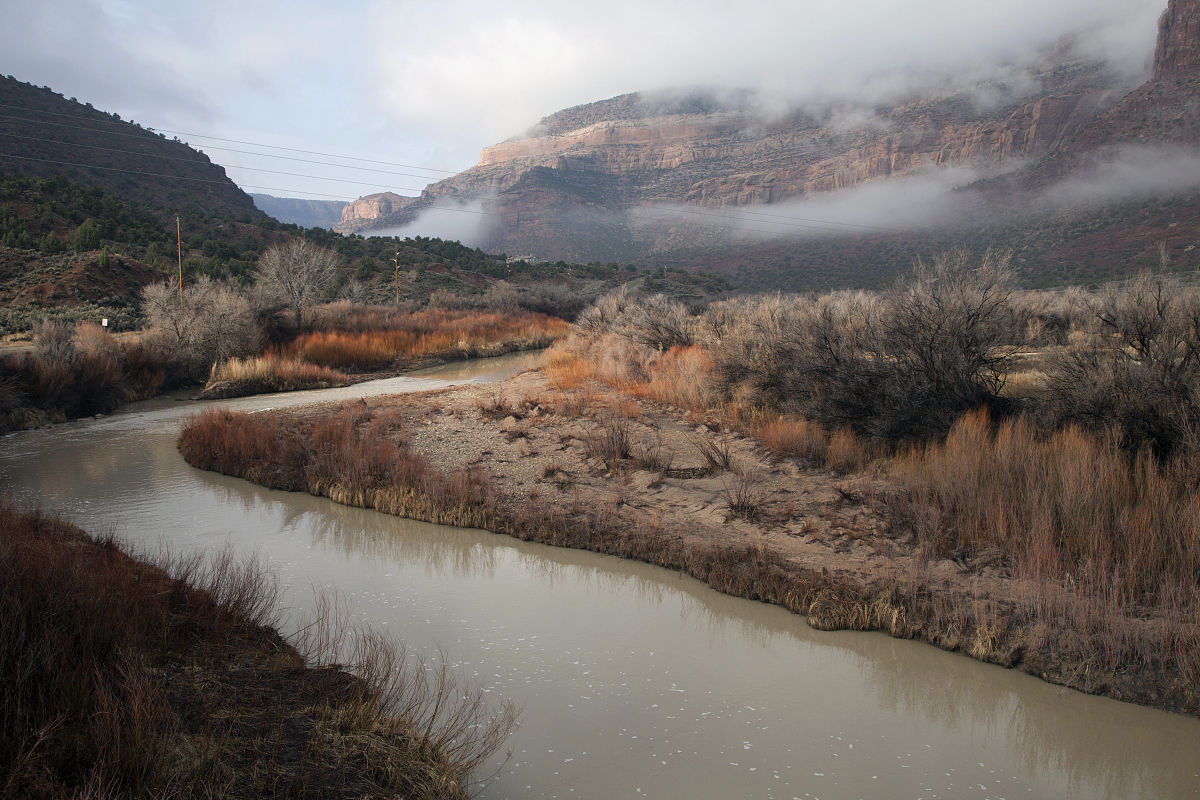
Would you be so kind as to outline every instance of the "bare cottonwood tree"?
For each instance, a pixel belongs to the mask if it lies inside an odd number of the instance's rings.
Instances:
[[[255,271],[256,278],[265,291],[292,309],[298,326],[303,327],[305,311],[319,300],[336,276],[340,258],[333,252],[300,237],[269,249],[259,258]]]
[[[259,334],[251,304],[243,292],[203,276],[185,287],[181,297],[177,280],[172,278],[166,282],[146,286],[142,292],[142,312],[156,332],[155,336],[181,361],[192,377],[201,377],[210,364],[236,356],[243,356],[257,349]]]

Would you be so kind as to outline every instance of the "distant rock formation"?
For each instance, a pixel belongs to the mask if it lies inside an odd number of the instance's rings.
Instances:
[[[345,205],[342,209],[340,219],[335,229],[344,233],[357,232],[373,227],[399,213],[414,203],[416,198],[402,196],[391,192],[385,192],[365,196]]]
[[[426,188],[419,197],[390,208],[368,196],[361,212],[348,206],[339,230],[362,232],[411,223],[424,210],[447,202],[480,201],[491,222],[486,250],[576,261],[638,260],[644,264],[684,264],[748,274],[780,260],[780,240],[805,240],[803,225],[780,227],[770,246],[736,240],[711,222],[714,212],[763,215],[783,203],[822,197],[826,193],[913,176],[934,167],[965,167],[964,175],[991,176],[979,186],[979,201],[994,204],[971,225],[992,225],[998,212],[1027,215],[1031,198],[1066,177],[1095,166],[1125,145],[1195,147],[1200,137],[1200,0],[1171,0],[1161,20],[1152,78],[1115,75],[1102,64],[1074,55],[1066,40],[1039,66],[1011,72],[1008,80],[945,88],[891,105],[867,106],[831,103],[768,116],[753,92],[684,91],[628,94],[563,110],[542,120],[524,135],[483,149],[477,166]],[[1186,200],[1159,211],[1170,236],[1152,225],[1138,223],[1136,248],[1131,243],[1135,224],[1113,213],[1044,225],[1035,252],[1021,256],[1027,264],[1068,264],[1077,257],[1114,272],[1129,268],[1130,254],[1154,242],[1200,233]],[[875,236],[878,246],[909,262],[920,249]],[[1103,234],[1104,246],[1074,251],[1070,236]],[[1001,245],[1030,243],[1018,230],[1001,236]],[[883,259],[861,243],[853,248],[871,263]],[[956,244],[970,235],[941,237]]]
[[[332,228],[341,221],[343,210],[347,204],[343,201],[327,201],[298,198],[286,198],[258,193],[250,193],[257,207],[278,221],[308,227]]]

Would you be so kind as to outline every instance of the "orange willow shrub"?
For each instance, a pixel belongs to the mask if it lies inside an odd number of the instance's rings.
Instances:
[[[291,342],[277,349],[278,354],[334,368],[364,370],[379,369],[396,362],[428,355],[459,355],[466,357],[492,354],[511,349],[529,349],[546,346],[566,334],[569,324],[560,319],[533,312],[502,313],[438,309],[431,309],[388,319],[395,327],[381,330],[318,331],[301,335]]]
[[[1145,451],[1132,460],[1111,443],[1071,426],[1043,439],[1024,418],[1004,422],[994,429],[986,412],[973,412],[955,423],[945,441],[914,449],[894,460],[893,473],[905,487],[905,508],[926,551],[940,556],[993,554],[1019,578],[1066,583],[1113,598],[1127,608],[1139,605],[1177,606],[1182,599],[1191,607],[1200,600],[1200,495]]]
[[[558,344],[549,352],[543,363],[543,370],[555,388],[566,390],[576,388],[591,379],[641,398],[697,412],[706,411],[715,400],[711,390],[711,361],[706,350],[698,345],[672,347],[663,352],[634,343],[625,337],[609,334],[592,341],[575,340]]]

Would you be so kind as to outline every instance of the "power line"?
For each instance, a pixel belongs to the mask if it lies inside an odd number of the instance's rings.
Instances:
[[[210,135],[144,127],[143,130],[153,133],[168,133],[181,136],[189,136],[252,146],[355,161],[454,175],[457,171],[444,169],[337,154],[333,154],[250,141],[227,139]],[[11,108],[27,112],[76,119],[77,115],[28,108],[28,107],[0,103],[0,108]],[[105,118],[94,122],[104,122],[115,125],[134,125],[132,121]],[[43,124],[58,125],[62,124],[36,120],[25,119],[24,121]],[[104,112],[95,110],[98,114],[108,117]],[[121,133],[126,136],[137,136],[137,134]],[[255,154],[278,158],[269,154]],[[80,126],[64,126],[85,129]],[[352,165],[334,165],[350,167]]]
[[[380,174],[414,177],[434,181],[436,176],[397,172],[353,165],[305,159],[208,145],[203,145],[206,149],[233,152],[247,155],[328,166],[343,169],[348,169]],[[51,144],[61,144],[74,147],[89,147],[165,159],[186,160],[194,160],[183,157],[162,155],[140,151],[126,151],[92,145],[69,142],[55,142],[16,134],[0,133],[2,135],[41,141]],[[0,119],[12,120],[92,132],[87,126],[70,125],[40,120],[0,115]],[[145,135],[114,131],[106,131],[105,135],[130,137],[146,141]],[[438,171],[431,168],[415,167],[429,171]],[[172,140],[160,139],[168,142]]]
[[[0,132],[0,136],[5,136],[42,142],[48,144],[57,144],[72,147],[85,147],[93,149],[121,154],[188,162],[199,165],[195,159],[184,157],[162,155],[93,145],[54,141]],[[227,167],[225,168],[260,172],[352,184],[371,188],[398,189],[405,191],[421,192],[423,189],[408,187],[384,186],[356,180],[341,179],[337,178],[242,166]],[[74,166],[96,166],[96,168],[106,168],[95,165],[79,165]],[[161,177],[173,177],[168,175],[155,175]],[[13,155],[9,157],[23,158]]]
[[[319,156],[336,158],[408,168],[417,169],[433,172],[439,172],[449,175],[458,174],[453,170],[447,170],[436,168],[348,156],[266,144],[224,138],[200,134],[175,131],[164,129],[149,128],[149,130],[183,136],[188,136],[232,143],[249,145]]]
[[[50,140],[39,137],[16,134],[0,131],[0,136],[39,142],[45,144],[53,144],[71,147],[83,147],[110,152],[169,160],[189,162],[195,164],[199,163],[194,157],[174,156],[88,144]],[[279,159],[365,171],[374,173],[423,178],[427,176],[378,170],[348,165],[340,165],[329,162],[312,161],[277,155],[254,153],[250,151],[232,150],[228,148],[212,147],[213,150],[228,150],[234,152]],[[254,168],[237,166],[228,168],[241,169],[252,169]]]
[[[352,202],[355,198],[285,188],[251,185],[247,184],[240,186],[228,179],[222,180],[208,179],[103,166],[94,164],[85,164],[0,153],[0,158],[15,159],[88,169],[96,169],[127,174],[139,175],[214,184],[231,185],[235,188],[249,188],[296,194],[305,194]],[[486,215],[494,213],[454,207],[453,206],[426,206],[429,210],[443,210]]]

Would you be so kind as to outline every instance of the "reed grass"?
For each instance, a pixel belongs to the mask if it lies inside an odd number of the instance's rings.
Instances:
[[[1145,451],[1131,459],[1112,441],[1104,441],[1071,426],[1042,438],[1026,418],[1009,419],[994,425],[985,411],[964,416],[952,429],[945,441],[914,449],[896,459],[893,473],[906,489],[905,499],[921,542],[930,553],[944,558],[993,552],[1016,577],[1074,585],[1084,592],[1111,592],[1119,606],[1131,611],[1145,605],[1160,606],[1190,595],[1193,606],[1200,597],[1200,496]]]

